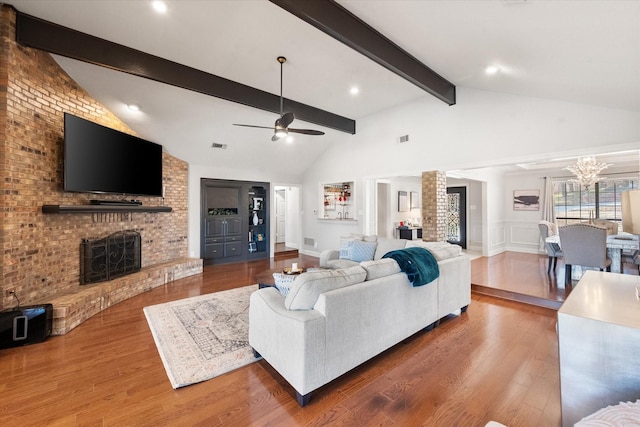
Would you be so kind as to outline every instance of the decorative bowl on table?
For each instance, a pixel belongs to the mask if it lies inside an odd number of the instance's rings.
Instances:
[[[290,267],[284,267],[283,269],[283,273],[286,274],[290,275],[299,274],[303,272],[303,269],[299,267],[296,269],[295,270]]]

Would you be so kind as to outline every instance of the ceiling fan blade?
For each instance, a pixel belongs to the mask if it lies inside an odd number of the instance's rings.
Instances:
[[[314,135],[318,136],[326,134],[325,133],[321,131],[308,129],[301,129],[287,128],[288,132],[295,133],[310,135]]]
[[[274,129],[273,127],[259,126],[255,125],[241,124],[234,124],[236,123],[232,124],[236,126],[249,127],[255,128],[268,129],[272,130]]]
[[[233,124],[236,126],[250,127],[254,128],[269,129],[273,130],[274,134],[271,139],[273,141],[277,141],[282,138],[277,134],[285,135],[289,132],[294,133],[310,135],[324,135],[324,132],[316,130],[304,129],[291,129],[287,127],[294,121],[295,117],[294,113],[290,112],[283,113],[283,97],[282,93],[283,79],[283,65],[286,60],[282,55],[276,58],[280,64],[280,116],[276,119],[273,127],[242,124]]]
[[[295,118],[294,114],[292,112],[288,112],[283,114],[279,120],[281,126],[285,128],[286,128],[292,123]]]

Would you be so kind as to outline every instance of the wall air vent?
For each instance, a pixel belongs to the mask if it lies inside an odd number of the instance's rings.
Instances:
[[[315,240],[313,238],[305,237],[304,240],[304,245],[307,246],[314,246],[315,244]]]
[[[409,141],[409,135],[402,135],[404,136],[400,136],[398,140],[400,144],[401,143],[405,143]]]
[[[212,148],[221,149],[225,149],[227,148],[227,144],[221,144],[213,142],[211,146]]]

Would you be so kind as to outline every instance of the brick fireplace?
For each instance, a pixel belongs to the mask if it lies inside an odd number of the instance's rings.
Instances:
[[[188,258],[187,240],[188,188],[188,164],[168,153],[163,152],[163,184],[166,190],[164,199],[157,197],[141,197],[142,204],[149,206],[162,204],[172,207],[171,213],[138,212],[123,214],[73,213],[42,214],[42,205],[88,205],[90,199],[118,200],[121,196],[63,192],[63,121],[64,111],[122,132],[136,135],[120,119],[95,100],[64,72],[48,53],[18,45],[15,40],[15,11],[7,4],[0,7],[0,160],[2,175],[0,183],[0,243],[3,255],[0,259],[0,310],[14,306],[14,300],[8,290],[14,291],[23,305],[50,302],[54,304],[54,328],[57,316],[61,319],[58,333],[65,333],[90,316],[112,304],[163,284],[170,278],[179,278],[202,271],[201,261]],[[79,245],[80,241],[131,231],[138,233],[141,271],[114,279],[111,273],[107,281],[80,285],[81,270],[94,269],[80,262]]]
[[[141,234],[134,231],[123,231],[114,233],[104,238],[91,240],[85,238],[81,243],[80,266],[80,284],[82,285],[110,280],[139,271],[141,267]]]

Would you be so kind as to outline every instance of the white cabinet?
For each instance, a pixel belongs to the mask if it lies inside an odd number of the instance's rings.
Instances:
[[[578,421],[602,408],[622,402],[635,401],[640,397],[640,370],[637,366],[640,353],[640,303],[636,296],[636,288],[640,286],[640,276],[594,271],[586,271],[558,311],[558,332],[562,412],[562,426],[572,426]]]

